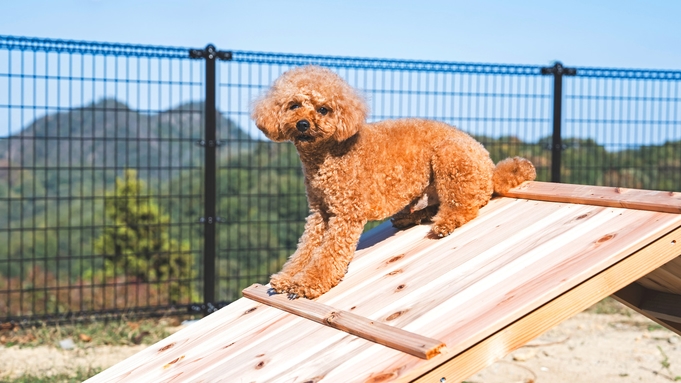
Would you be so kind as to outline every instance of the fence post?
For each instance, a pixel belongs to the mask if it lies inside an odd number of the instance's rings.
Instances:
[[[562,162],[561,155],[564,148],[562,142],[562,81],[564,75],[572,76],[576,75],[576,68],[564,68],[562,63],[557,61],[554,66],[541,68],[541,75],[554,75],[553,98],[553,126],[551,150],[552,151],[551,172],[551,182],[561,182],[561,177],[560,173]]]
[[[204,233],[203,272],[204,278],[202,311],[207,314],[217,310],[215,299],[215,289],[216,235],[217,213],[216,209],[217,199],[217,179],[216,150],[220,143],[217,139],[216,104],[216,59],[231,60],[231,52],[217,51],[215,46],[209,44],[204,50],[191,49],[188,55],[192,58],[205,60],[205,99],[204,106],[205,110],[204,117],[205,126],[204,135],[204,140],[200,141],[201,146],[205,148],[204,179],[204,215],[200,221],[205,224]]]

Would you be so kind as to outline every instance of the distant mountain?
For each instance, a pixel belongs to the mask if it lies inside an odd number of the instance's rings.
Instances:
[[[96,103],[62,112],[47,115],[34,121],[22,131],[12,136],[0,139],[0,165],[29,168],[36,167],[70,167],[105,168],[116,167],[151,168],[199,166],[203,162],[204,151],[196,143],[204,137],[204,115],[202,102],[187,103],[175,108],[155,114],[147,114],[131,109],[124,103],[111,99],[104,99]],[[217,137],[231,149],[218,151],[221,156],[232,156],[249,150],[253,146],[247,142],[252,139],[235,123],[216,111],[218,126]]]

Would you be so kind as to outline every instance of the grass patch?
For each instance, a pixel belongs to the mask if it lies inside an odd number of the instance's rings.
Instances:
[[[0,378],[0,383],[73,383],[79,383],[103,371],[97,367],[92,369],[78,369],[74,375],[64,375],[44,376],[26,375],[16,378],[10,379],[4,378]]]
[[[158,319],[127,319],[92,322],[86,322],[50,326],[18,327],[13,327],[8,324],[0,324],[0,347],[11,348],[29,348],[41,346],[48,346],[60,349],[60,340],[71,339],[75,349],[87,349],[100,346],[116,346],[149,345],[157,342],[165,338],[175,331],[174,327],[179,326],[182,320],[191,317],[169,317]],[[69,370],[54,371],[54,375],[48,375],[44,372],[30,371],[17,371],[18,377],[0,377],[0,383],[81,382],[101,372],[102,368],[89,366],[77,367],[78,363],[74,362],[74,367]]]
[[[13,327],[6,325],[0,326],[0,345],[7,347],[34,347],[44,345],[59,347],[59,342],[70,338],[77,348],[81,348],[104,345],[121,346],[126,346],[144,344],[153,344],[170,335],[169,328],[177,326],[181,323],[180,318],[163,318],[161,319],[124,320],[115,321],[80,323],[53,326]]]

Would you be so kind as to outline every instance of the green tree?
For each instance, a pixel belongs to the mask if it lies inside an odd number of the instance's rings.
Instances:
[[[117,178],[115,190],[108,193],[105,202],[106,217],[114,223],[106,226],[101,235],[94,243],[95,251],[105,257],[105,276],[110,277],[124,276],[143,283],[156,283],[167,286],[169,303],[187,303],[198,300],[193,285],[196,273],[189,243],[170,238],[170,218],[160,210],[159,206],[149,195],[144,193],[145,185],[138,177],[135,170],[127,169],[122,178]]]

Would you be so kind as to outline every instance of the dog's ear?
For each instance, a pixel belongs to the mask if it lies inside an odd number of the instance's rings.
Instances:
[[[356,134],[366,121],[366,117],[368,113],[368,107],[362,96],[348,86],[348,88],[341,97],[337,98],[332,107],[334,117],[336,120],[336,130],[333,137],[339,142],[346,140]]]
[[[282,133],[280,128],[282,105],[278,102],[272,90],[270,90],[263,96],[255,101],[252,106],[251,118],[253,119],[257,127],[271,140],[277,142],[285,141],[285,138]]]

